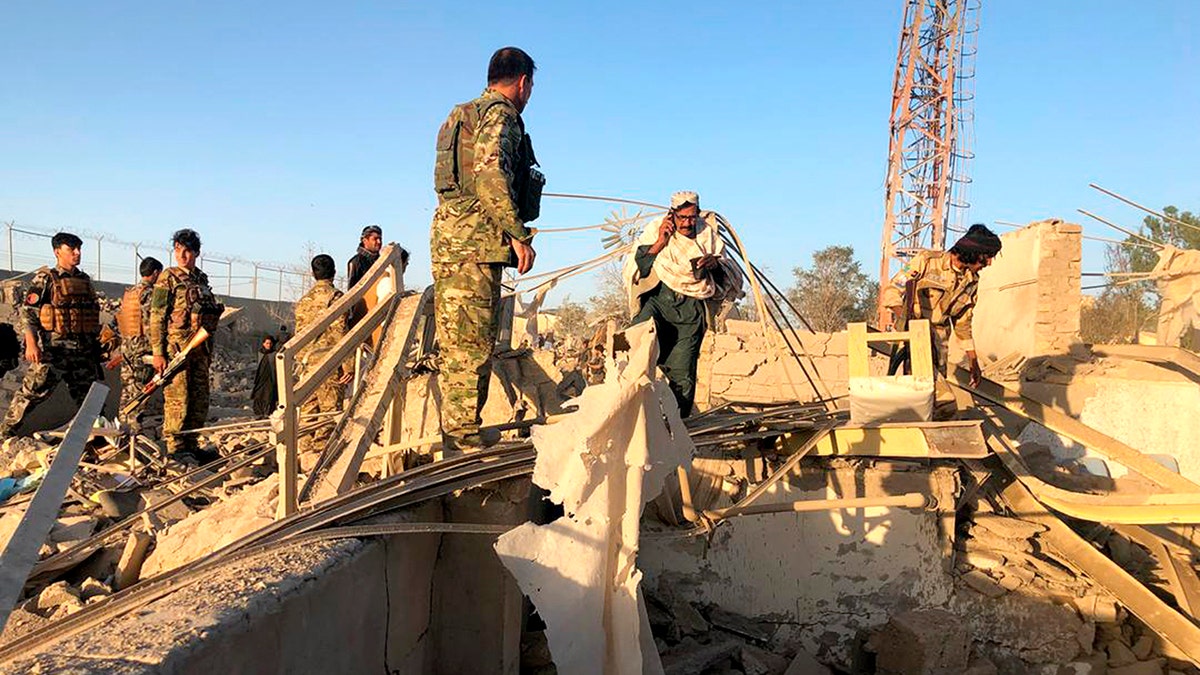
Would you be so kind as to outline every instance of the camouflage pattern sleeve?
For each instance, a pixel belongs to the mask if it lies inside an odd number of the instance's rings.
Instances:
[[[42,305],[50,301],[51,288],[50,290],[51,277],[48,268],[42,268],[37,271],[31,280],[20,308],[20,328],[22,332],[37,337],[43,332],[40,324],[39,311]]]
[[[341,340],[347,332],[346,322],[343,320],[335,320],[329,327],[328,332],[331,336],[331,347]],[[348,374],[353,372],[353,356],[349,356],[340,365],[340,369],[339,376]],[[337,303],[345,294],[341,291],[335,289],[326,307],[330,307]]]
[[[485,113],[476,134],[475,175],[476,192],[485,218],[499,230],[520,241],[527,241],[533,234],[518,218],[513,185],[513,175],[522,138],[521,129],[504,105],[492,105]]]
[[[881,300],[884,307],[893,307],[902,306],[905,287],[909,279],[918,278],[924,274],[927,261],[927,257],[924,252],[920,252],[909,260],[902,268],[881,290]]]
[[[975,306],[975,300],[973,297],[962,314],[954,320],[954,332],[960,343],[961,348],[966,351],[974,351],[975,347],[973,340],[973,317]]]
[[[173,278],[164,271],[160,276],[153,289],[150,301],[148,333],[152,355],[165,357],[167,353],[167,327],[170,314],[174,282]]]

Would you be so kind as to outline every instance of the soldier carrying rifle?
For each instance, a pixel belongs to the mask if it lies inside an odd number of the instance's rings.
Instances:
[[[181,353],[186,353],[180,373],[169,380],[164,389],[164,410],[163,431],[167,452],[175,458],[186,463],[205,463],[220,457],[213,449],[200,449],[197,435],[182,432],[203,426],[208,418],[210,386],[209,379],[212,350],[212,339],[188,349],[201,328],[211,335],[215,331],[224,308],[217,300],[209,284],[207,275],[196,266],[201,247],[200,235],[190,229],[180,229],[172,237],[175,266],[164,271],[157,280],[151,299],[149,334],[154,368],[162,376],[168,368],[168,361]]]

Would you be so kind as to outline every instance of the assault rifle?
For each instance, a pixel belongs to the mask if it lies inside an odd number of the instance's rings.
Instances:
[[[120,410],[121,417],[126,417],[139,408],[153,393],[164,385],[182,369],[189,354],[195,349],[201,346],[210,336],[209,332],[203,328],[199,328],[181,351],[170,360],[163,371],[157,374],[145,385],[140,393]]]

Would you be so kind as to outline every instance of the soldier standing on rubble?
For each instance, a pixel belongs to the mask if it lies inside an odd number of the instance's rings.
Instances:
[[[0,438],[12,437],[23,422],[28,412],[50,396],[60,380],[65,381],[70,395],[76,405],[81,405],[92,383],[101,379],[100,328],[100,305],[89,275],[79,268],[82,240],[74,234],[59,232],[51,240],[56,263],[54,267],[43,267],[35,273],[20,309],[20,321],[24,339],[25,355],[30,364],[20,388],[15,394],[0,428]]]
[[[946,410],[953,411],[953,394],[944,381],[948,372],[948,347],[952,329],[960,341],[968,359],[971,386],[978,386],[982,376],[973,341],[972,321],[977,296],[979,272],[990,264],[1003,247],[1000,238],[982,224],[975,224],[947,251],[928,250],[917,253],[882,290],[882,304],[890,310],[893,327],[905,330],[909,319],[925,319],[930,322],[934,365],[941,376],[936,387],[935,415],[944,418]]]
[[[314,257],[310,263],[315,283],[297,303],[294,310],[297,334],[301,333],[320,319],[344,294],[334,286],[335,266],[333,258],[325,253]],[[307,400],[301,406],[302,415],[340,410],[343,386],[350,381],[352,370],[348,359],[340,367],[336,376],[327,377]],[[302,373],[312,370],[346,333],[346,325],[343,317],[338,317],[296,356]],[[330,428],[324,425],[313,435],[311,442],[315,448],[321,449],[330,432]]]
[[[695,395],[697,366],[701,344],[708,324],[706,301],[740,294],[741,278],[725,256],[724,243],[718,235],[717,226],[700,213],[698,193],[684,190],[672,195],[668,213],[647,225],[639,239],[634,254],[627,259],[623,273],[639,304],[639,309],[631,324],[654,319],[659,347],[658,364],[664,371],[683,418],[691,414]]]
[[[435,322],[440,355],[441,422],[444,448],[478,448],[496,442],[480,436],[481,411],[487,399],[493,350],[497,338],[501,269],[514,266],[523,275],[534,265],[533,231],[525,225],[538,217],[544,178],[539,170],[521,115],[531,97],[535,62],[521,49],[507,46],[493,53],[488,68],[488,86],[478,98],[456,106],[438,131],[434,181],[439,203],[431,226],[431,258],[434,281]]]
[[[149,321],[149,335],[155,371],[165,371],[169,359],[181,351],[201,327],[210,332],[210,338],[188,354],[183,368],[164,386],[164,409],[163,432],[168,453],[181,461],[205,463],[219,458],[214,450],[201,450],[196,434],[180,433],[204,425],[208,416],[210,392],[209,372],[215,331],[224,308],[216,299],[209,284],[207,275],[196,266],[201,247],[200,237],[193,229],[182,229],[175,232],[172,238],[175,265],[161,274],[156,283],[152,294]]]
[[[121,364],[122,393],[120,403],[122,409],[140,393],[155,374],[154,366],[146,362],[146,357],[152,355],[149,336],[151,298],[155,284],[163,269],[163,264],[152,256],[142,259],[139,267],[140,281],[125,290],[116,319],[120,343],[120,351],[115,360]],[[156,394],[139,408],[131,419],[123,420],[134,434],[142,433],[146,417],[161,414],[161,402]]]

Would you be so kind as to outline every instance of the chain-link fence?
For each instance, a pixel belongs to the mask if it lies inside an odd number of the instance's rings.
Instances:
[[[229,297],[282,301],[296,301],[308,287],[310,274],[299,266],[257,262],[218,254],[201,253],[198,264],[207,274],[214,292]],[[156,257],[167,267],[173,264],[173,252],[164,244],[129,243],[105,234],[75,231],[84,241],[81,267],[96,280],[130,284],[137,280],[140,261],[146,257]],[[53,233],[20,226],[11,221],[4,223],[4,241],[0,243],[0,265],[5,267],[14,275],[34,270],[42,266],[53,264],[53,256],[49,242]]]

